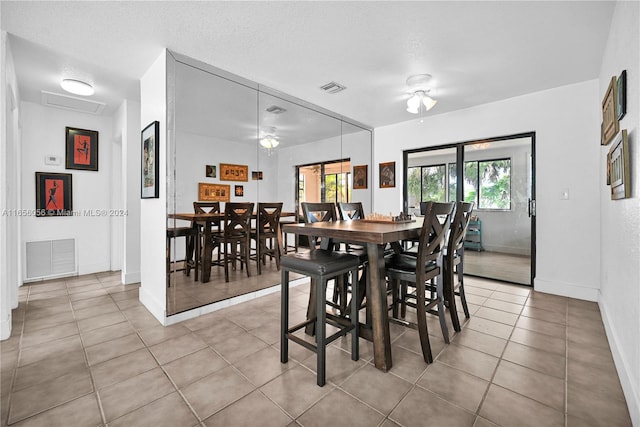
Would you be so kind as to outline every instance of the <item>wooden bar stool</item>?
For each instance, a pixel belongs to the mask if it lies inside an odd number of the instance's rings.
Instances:
[[[326,292],[327,282],[332,279],[337,280],[349,272],[356,278],[360,262],[358,256],[322,250],[285,255],[281,259],[282,276],[281,287],[281,363],[288,363],[288,340],[292,340],[317,354],[317,383],[320,387],[326,384],[326,346],[333,341],[351,331],[352,342],[351,357],[354,361],[359,359],[358,339],[359,335],[358,304],[351,304],[350,319],[335,315],[326,312]],[[316,283],[314,300],[316,305],[315,316],[290,328],[289,326],[289,271],[309,276]],[[315,345],[295,335],[293,333],[315,322],[316,340]],[[326,326],[327,322],[338,328],[337,332],[326,338]],[[357,295],[358,281],[354,279],[353,292]]]
[[[167,277],[169,278],[170,273],[173,271],[184,271],[188,277],[190,274],[190,269],[194,268],[197,275],[198,265],[198,260],[197,256],[192,260],[190,250],[194,241],[197,240],[197,229],[190,226],[183,227],[171,227],[167,228],[166,237],[166,263]],[[171,267],[172,260],[171,259],[171,240],[181,237],[185,237],[185,258],[183,267],[172,270]],[[199,245],[197,241],[195,243],[197,249],[199,249]],[[170,281],[168,281],[169,287],[170,285]]]

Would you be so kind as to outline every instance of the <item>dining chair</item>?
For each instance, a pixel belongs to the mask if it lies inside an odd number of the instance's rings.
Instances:
[[[335,204],[330,202],[325,203],[307,202],[302,202],[301,205],[303,212],[303,218],[305,223],[326,222],[336,221],[337,219]],[[313,236],[309,236],[309,247],[312,252],[322,245],[322,241],[319,237]],[[324,249],[329,249],[325,247]]]
[[[199,214],[208,214],[206,213],[215,214],[220,213],[220,202],[201,202],[195,201],[193,203],[194,213]],[[220,247],[219,243],[221,230],[220,227],[221,222],[219,220],[211,222],[212,226],[209,234],[210,236],[210,246],[213,254],[213,250],[218,250],[217,258],[220,263]],[[191,245],[196,246],[200,249],[195,251],[195,255],[194,258],[201,262],[201,251],[205,247],[204,242],[204,231],[201,225],[196,224],[198,232],[197,239],[198,237],[198,245]],[[198,280],[197,274],[195,279]]]
[[[246,265],[246,273],[248,278],[251,275],[249,266],[251,243],[250,245],[251,219],[253,212],[254,203],[226,202],[223,223],[223,229],[220,235],[219,245],[222,249],[222,260],[214,264],[223,264],[225,275],[225,282],[229,282],[229,264],[235,271],[238,260],[240,263],[240,270]]]
[[[443,281],[443,251],[447,243],[447,238],[455,206],[455,203],[448,203],[428,202],[420,234],[418,252],[417,256],[403,253],[396,253],[387,258],[385,263],[386,273],[391,285],[393,298],[392,305],[393,318],[398,320],[398,308],[401,303],[403,307],[401,318],[405,315],[404,309],[407,305],[416,309],[417,323],[400,320],[401,324],[417,327],[420,338],[423,357],[426,363],[431,363],[433,359],[428,334],[426,318],[427,313],[438,315],[445,342],[449,343],[449,338],[445,315]],[[408,292],[408,286],[415,288],[415,292]]]
[[[356,362],[359,358],[359,330],[358,309],[355,304],[351,305],[349,317],[327,313],[326,289],[329,280],[338,280],[348,274],[357,275],[360,260],[357,256],[329,250],[319,249],[313,251],[294,253],[283,256],[281,260],[282,269],[281,288],[281,326],[280,347],[281,363],[288,363],[288,340],[295,342],[316,353],[316,363],[317,385],[323,387],[326,382],[326,348],[328,344],[350,332],[351,336],[351,358]],[[307,320],[293,326],[289,326],[289,275],[290,271],[308,276],[315,285],[310,287],[310,301],[314,306],[312,314],[307,316]],[[299,330],[310,327],[315,331],[316,337],[315,344],[295,334]],[[327,323],[337,328],[337,332],[327,337],[326,327]],[[359,284],[355,281],[353,286],[356,293]]]
[[[278,272],[280,269],[280,259],[283,251],[282,246],[282,236],[280,232],[280,218],[283,204],[282,202],[274,203],[259,202],[257,213],[257,228],[251,230],[251,238],[256,241],[257,254],[256,252],[258,274],[262,273],[262,265],[266,265],[266,257],[268,256],[276,261],[276,265]]]
[[[364,219],[365,217],[363,206],[361,202],[338,202],[338,209],[339,215],[341,220],[353,220]]]
[[[190,269],[195,268],[196,281],[198,276],[198,259],[192,260],[190,256],[190,244],[196,239],[196,230],[190,226],[182,226],[180,227],[167,227],[166,234],[166,261],[167,283],[170,288],[170,276],[171,272],[182,271],[188,276],[190,275]],[[185,238],[185,258],[182,268],[171,268],[174,263],[172,259],[172,247],[174,239],[178,238],[183,237]]]
[[[444,255],[443,268],[444,266],[444,289],[445,299],[449,309],[453,326],[455,331],[460,332],[461,328],[456,306],[455,296],[459,296],[466,319],[470,318],[470,315],[464,290],[464,239],[470,220],[474,205],[473,201],[471,203],[459,201],[456,207],[455,215],[451,223],[449,240]]]

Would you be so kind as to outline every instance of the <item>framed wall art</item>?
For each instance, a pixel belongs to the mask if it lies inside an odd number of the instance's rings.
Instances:
[[[253,171],[251,172],[252,178],[252,180],[263,180],[263,171]]]
[[[198,183],[198,201],[209,201],[230,202],[230,185],[219,184],[203,183]]]
[[[70,127],[66,127],[66,160],[65,165],[66,169],[86,170],[93,171],[98,171],[98,132],[96,131],[74,128]]]
[[[617,85],[615,76],[613,76],[611,80],[604,98],[602,102],[603,136],[602,141],[603,145],[608,145],[616,135],[618,133],[619,129],[618,117],[616,111],[616,89]]]
[[[216,178],[216,175],[217,169],[215,165],[206,165],[205,172],[206,177],[211,178]]]
[[[248,181],[248,165],[241,165],[220,163],[220,180],[231,181]]]
[[[379,188],[395,188],[395,162],[388,162],[384,163],[379,163],[379,173],[380,179]]]
[[[142,131],[141,182],[141,198],[159,198],[159,122],[155,121],[150,124]]]
[[[72,215],[72,174],[58,173],[36,172],[36,217],[53,216],[65,216]]]
[[[609,152],[608,158],[609,160],[609,168],[611,191],[611,199],[615,200],[627,198],[631,197],[631,186],[629,160],[628,138],[626,129],[623,129],[616,137]]]
[[[353,166],[353,189],[368,189],[368,165]]]
[[[616,96],[616,105],[617,119],[620,120],[626,115],[626,70],[623,70],[621,74],[617,77]]]
[[[243,197],[244,195],[244,187],[241,185],[235,185],[235,189],[234,187],[236,197]]]

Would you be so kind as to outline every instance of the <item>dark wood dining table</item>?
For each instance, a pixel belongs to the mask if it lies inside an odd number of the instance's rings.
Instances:
[[[371,325],[362,325],[360,336],[373,342],[375,367],[385,372],[392,368],[392,362],[385,275],[384,249],[387,244],[394,244],[396,248],[399,241],[418,237],[422,226],[422,217],[410,222],[400,222],[360,220],[310,223],[300,224],[288,224],[283,226],[284,232],[323,238],[323,247],[332,247],[331,240],[366,245],[369,265],[369,271],[366,289],[367,304],[371,314]]]
[[[211,235],[211,229],[214,223],[222,223],[224,220],[224,212],[218,212],[216,213],[178,213],[168,214],[168,219],[173,219],[189,221],[194,228],[202,225],[204,236],[204,247],[202,248],[201,271],[201,283],[209,282],[210,278],[212,258]],[[282,212],[280,217],[296,217],[294,212]],[[252,213],[252,219],[257,219],[257,213]]]

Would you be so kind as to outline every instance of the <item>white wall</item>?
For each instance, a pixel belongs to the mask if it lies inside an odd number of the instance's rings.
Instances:
[[[0,57],[4,65],[1,69],[0,75],[0,180],[0,234],[2,238],[0,242],[0,340],[8,338],[11,334],[12,318],[11,309],[18,307],[18,286],[22,284],[21,275],[21,253],[15,249],[19,247],[20,237],[20,217],[14,214],[19,207],[20,181],[20,154],[19,143],[20,135],[19,112],[20,98],[11,49],[7,34],[4,30],[1,34]]]
[[[167,180],[167,139],[168,135],[167,114],[168,91],[167,84],[167,61],[174,61],[164,50],[163,52],[141,79],[141,126],[140,131],[154,121],[159,121],[159,160],[156,164],[159,169],[159,199],[142,199],[140,205],[141,224],[140,229],[141,271],[141,285],[139,293],[139,299],[145,306],[161,323],[165,325],[166,313],[166,271],[165,266],[166,250]]]
[[[596,189],[600,188],[601,182],[596,171],[600,169],[599,140],[601,116],[598,81],[594,80],[509,99],[464,110],[426,117],[423,124],[416,120],[375,129],[374,160],[376,165],[380,162],[396,161],[397,182],[402,183],[402,150],[536,131],[537,233],[537,276],[534,283],[537,290],[596,301],[598,293],[600,272],[598,260],[600,256],[600,239],[598,234],[584,230],[598,230],[600,222],[599,202]],[[402,184],[390,189],[378,189],[379,176],[376,166],[374,181],[375,195],[375,210],[380,212],[399,211],[402,205]],[[570,189],[570,200],[560,200],[562,188]],[[560,257],[556,248],[563,248]]]
[[[640,426],[640,198],[640,154],[638,128],[640,117],[639,103],[640,99],[640,45],[639,38],[640,6],[638,2],[618,2],[615,11],[600,73],[599,96],[603,98],[612,76],[618,76],[623,69],[627,69],[627,113],[620,123],[620,129],[628,129],[629,136],[632,194],[630,199],[614,201],[610,199],[610,187],[604,185],[606,155],[611,145],[600,148],[598,155],[601,223],[600,236],[602,246],[599,302],[609,341],[634,426]]]
[[[22,151],[21,174],[22,188],[20,205],[24,209],[35,209],[36,189],[35,172],[72,173],[73,211],[79,215],[64,217],[43,217],[27,216],[22,218],[22,233],[21,252],[24,253],[26,242],[54,239],[74,238],[76,242],[77,264],[78,275],[110,270],[111,263],[111,227],[109,215],[85,215],[86,210],[98,211],[112,208],[111,202],[112,182],[114,178],[112,171],[112,132],[113,126],[111,118],[46,107],[30,102],[21,102],[22,124]],[[98,131],[98,171],[71,170],[65,169],[65,126]],[[46,155],[55,155],[61,159],[60,166],[45,165],[44,160]]]

